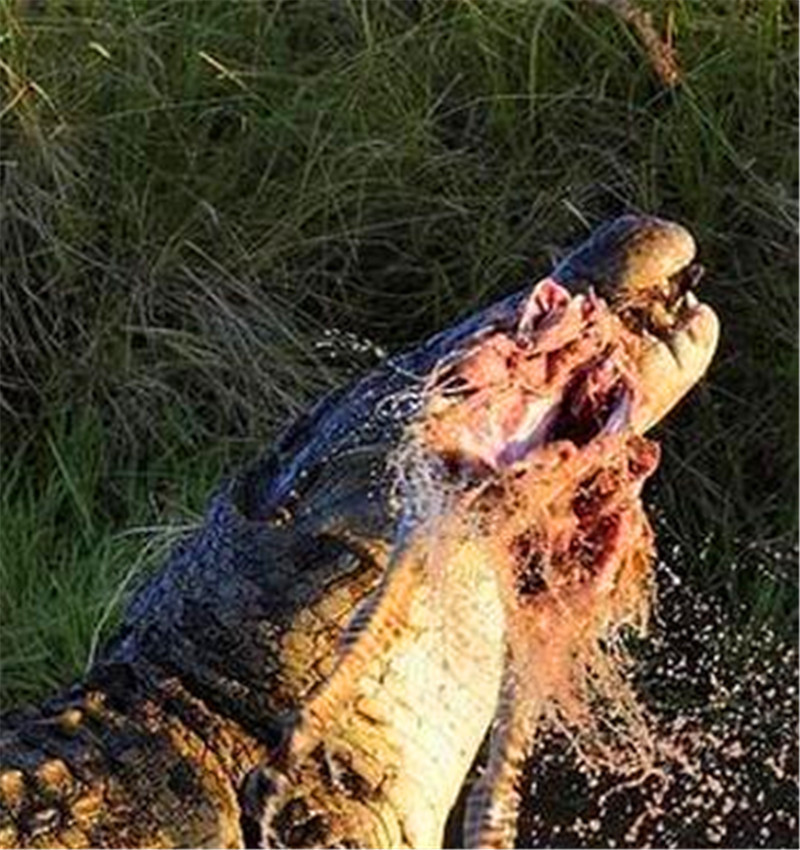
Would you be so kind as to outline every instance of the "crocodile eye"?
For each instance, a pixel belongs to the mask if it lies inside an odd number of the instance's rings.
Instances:
[[[251,465],[238,476],[232,489],[231,500],[236,510],[247,520],[256,521],[262,519],[266,509],[270,487],[279,471],[279,463],[276,455],[273,453]]]

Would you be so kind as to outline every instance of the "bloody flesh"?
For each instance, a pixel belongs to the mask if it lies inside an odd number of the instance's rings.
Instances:
[[[625,701],[629,697],[605,651],[610,633],[624,623],[644,625],[651,596],[650,570],[654,539],[641,502],[642,485],[658,465],[659,446],[631,430],[631,412],[645,399],[646,390],[637,379],[636,364],[642,341],[602,300],[591,294],[572,296],[550,279],[540,283],[523,309],[518,327],[489,335],[433,377],[426,389],[427,403],[412,436],[433,456],[445,459],[449,477],[457,480],[465,526],[480,525],[495,567],[504,602],[508,639],[518,694],[533,716],[557,715],[570,724],[594,725],[589,718],[598,694]]]

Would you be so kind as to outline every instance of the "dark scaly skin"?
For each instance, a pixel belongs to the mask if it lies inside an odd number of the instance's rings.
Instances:
[[[257,827],[243,816],[240,800],[247,775],[281,744],[301,707],[334,669],[336,643],[357,605],[371,594],[382,577],[396,530],[387,498],[385,458],[415,410],[402,391],[416,385],[442,360],[487,332],[513,323],[528,290],[518,292],[406,354],[391,360],[349,388],[330,395],[289,430],[265,459],[223,487],[212,501],[203,528],[175,551],[161,571],[144,585],[128,609],[122,631],[83,683],[40,707],[4,717],[0,742],[0,846],[242,846],[248,829]],[[618,226],[611,243],[595,240],[590,246],[596,264],[626,253],[626,230],[641,255],[639,233],[648,220],[630,218]],[[566,283],[585,277],[585,247],[554,273]],[[622,267],[626,280],[636,280],[636,265],[613,262],[605,280],[612,287]]]
[[[258,758],[263,748],[237,725],[211,713],[173,681],[140,696],[126,671],[98,670],[94,682],[48,704],[42,709],[3,725],[3,769],[0,775],[0,838],[5,846],[239,846],[238,807],[234,790],[239,764]]]
[[[225,492],[218,497],[205,528],[169,561],[159,578],[148,584],[132,607],[121,638],[83,684],[38,709],[5,717],[0,748],[0,836],[3,846],[243,846],[237,793],[247,772],[264,758],[268,746],[280,738],[282,721],[329,671],[335,642],[352,609],[374,586],[378,573],[365,546],[356,554],[335,540],[300,540],[279,528],[230,529],[241,522]],[[216,598],[203,585],[217,567],[224,581]],[[265,568],[262,583],[247,574],[249,569]],[[297,562],[306,570],[280,571]]]

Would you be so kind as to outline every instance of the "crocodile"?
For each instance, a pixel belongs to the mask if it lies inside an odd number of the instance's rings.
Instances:
[[[694,240],[682,226],[649,216],[624,216],[601,227],[539,283],[512,294],[326,397],[279,436],[271,451],[221,486],[211,500],[204,523],[133,596],[118,632],[82,681],[47,702],[5,715],[0,736],[0,846],[402,846],[441,847],[446,820],[488,732],[488,761],[466,804],[464,842],[501,847],[513,837],[517,770],[540,718],[554,704],[568,714],[582,687],[573,662],[593,641],[574,642],[574,634],[602,637],[621,622],[639,622],[646,607],[652,536],[641,506],[640,487],[658,463],[658,446],[645,436],[705,373],[717,345],[718,319],[690,290],[698,278]]]

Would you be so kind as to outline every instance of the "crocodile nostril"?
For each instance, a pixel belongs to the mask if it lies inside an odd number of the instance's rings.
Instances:
[[[684,295],[695,287],[702,278],[705,272],[705,268],[699,263],[691,263],[670,277],[669,281],[673,299],[676,299]]]

